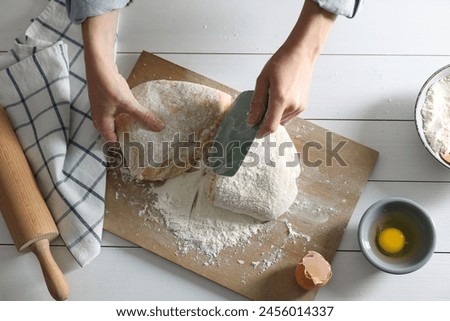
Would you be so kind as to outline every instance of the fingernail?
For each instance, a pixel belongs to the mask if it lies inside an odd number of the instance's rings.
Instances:
[[[156,129],[161,131],[162,130],[164,129],[166,125],[162,120],[158,119],[156,121]]]
[[[105,142],[105,143],[110,144],[118,142],[118,139],[116,134],[107,133],[106,135],[102,135],[102,137]]]

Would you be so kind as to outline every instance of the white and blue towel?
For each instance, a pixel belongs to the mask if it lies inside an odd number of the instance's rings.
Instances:
[[[5,54],[0,56],[0,103],[4,108],[10,119],[44,197],[58,227],[61,236],[67,247],[81,266],[86,265],[100,253],[103,225],[106,176],[105,158],[102,152],[103,141],[94,127],[91,116],[86,84],[81,27],[70,22],[63,1],[50,1],[44,11],[33,20],[22,39],[16,39],[15,47]]]

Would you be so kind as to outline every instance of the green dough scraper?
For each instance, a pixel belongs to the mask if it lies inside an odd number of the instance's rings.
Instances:
[[[247,119],[250,106],[254,91],[250,90],[239,94],[234,103],[231,109],[225,116],[219,127],[211,148],[209,158],[210,165],[214,173],[223,176],[234,176],[240,167],[252,144],[256,136],[264,117],[256,125],[252,126],[247,124]]]

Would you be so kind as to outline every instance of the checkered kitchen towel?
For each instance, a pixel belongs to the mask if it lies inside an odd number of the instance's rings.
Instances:
[[[91,118],[85,78],[81,26],[70,23],[63,2],[51,0],[44,11],[34,20],[27,30],[23,41],[16,39],[15,48],[0,57],[0,101],[11,121],[43,195],[59,229],[61,236],[67,247],[81,266],[88,263],[100,253],[103,223],[106,170],[102,148],[103,141],[95,129]]]

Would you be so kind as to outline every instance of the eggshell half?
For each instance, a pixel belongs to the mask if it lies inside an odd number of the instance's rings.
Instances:
[[[295,276],[297,283],[303,288],[307,290],[315,290],[322,287],[326,285],[332,275],[331,267],[329,263],[320,253],[313,251],[309,251],[302,259],[296,267]]]

